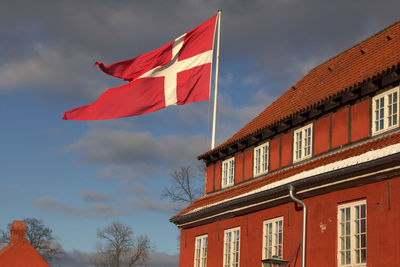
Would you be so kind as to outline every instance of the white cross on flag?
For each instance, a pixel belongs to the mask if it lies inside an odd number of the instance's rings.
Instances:
[[[130,82],[119,87],[112,88],[103,93],[94,103],[65,112],[63,119],[68,120],[96,120],[111,119],[132,116],[148,113],[173,105],[181,105],[192,102],[196,102],[209,99],[215,27],[217,15],[204,23],[169,43],[157,49],[130,60],[114,63],[106,67],[101,63],[95,63],[107,74],[129,81]]]

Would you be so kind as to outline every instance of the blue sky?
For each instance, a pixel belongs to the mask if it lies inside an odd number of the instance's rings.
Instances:
[[[188,31],[214,15],[219,8],[223,9],[222,22],[219,103],[217,122],[217,143],[224,141],[292,85],[312,68],[396,21],[400,18],[398,1],[387,1],[383,4],[376,1],[297,1],[293,0],[273,1],[206,0],[140,1],[16,1],[0,0],[0,130],[1,146],[0,229],[4,229],[11,221],[29,217],[41,219],[52,229],[58,243],[71,255],[95,252],[96,229],[105,227],[113,221],[119,221],[131,225],[135,233],[148,235],[155,246],[153,266],[157,266],[157,260],[169,257],[172,267],[176,262],[178,229],[167,220],[175,214],[176,205],[160,198],[162,189],[167,185],[171,170],[183,166],[199,166],[196,157],[210,148],[211,109],[209,103],[204,102],[169,108],[146,115],[107,121],[89,122],[62,121],[61,117],[65,111],[92,102],[105,90],[123,83],[92,66],[96,60],[107,64],[131,58],[159,47]]]

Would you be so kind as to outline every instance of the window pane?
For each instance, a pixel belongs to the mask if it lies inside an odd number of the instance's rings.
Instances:
[[[346,264],[350,264],[351,259],[350,252],[351,251],[346,251]]]
[[[361,237],[361,245],[360,243],[361,247],[361,248],[365,248],[366,246],[366,234],[362,234]]]
[[[362,221],[361,219],[361,233],[367,232],[366,231],[366,222],[364,218]]]
[[[345,226],[346,224],[345,228],[346,226],[346,233],[344,234],[349,235],[350,233],[350,222],[346,222]]]
[[[366,205],[361,205],[361,218],[365,218],[366,216]]]
[[[366,251],[367,253],[366,249],[362,249],[361,252],[361,263],[366,263]]]

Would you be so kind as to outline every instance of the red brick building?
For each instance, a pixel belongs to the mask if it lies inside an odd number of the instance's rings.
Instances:
[[[0,266],[3,267],[51,267],[46,262],[34,248],[25,237],[26,226],[24,221],[14,221],[11,228],[11,235],[9,245],[1,250],[0,251]]]
[[[220,146],[199,156],[206,164],[205,195],[170,220],[181,229],[180,254],[180,267],[215,266],[233,267],[262,266],[261,260],[280,258],[287,261],[288,266],[302,266],[302,260],[308,267],[335,266],[400,266],[400,142],[399,119],[400,43],[400,22],[398,22],[313,69],[267,108]],[[303,218],[305,223],[303,240]]]

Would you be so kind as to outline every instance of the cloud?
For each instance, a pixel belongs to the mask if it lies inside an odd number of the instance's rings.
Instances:
[[[87,163],[113,163],[119,165],[127,165],[141,163],[148,166],[149,161],[156,164],[163,163],[168,163],[177,164],[185,160],[189,156],[195,155],[201,151],[205,142],[204,137],[200,136],[163,136],[155,137],[149,132],[131,132],[120,130],[96,129],[88,132],[83,137],[76,141],[68,147],[68,151],[83,152],[83,160]]]
[[[53,97],[75,99],[94,99],[99,96],[101,92],[109,88],[110,84],[103,82],[96,78],[95,72],[100,71],[91,67],[93,60],[81,51],[77,50],[74,51],[61,45],[55,45],[51,46],[39,43],[35,43],[30,47],[25,48],[31,51],[30,54],[22,58],[14,58],[0,64],[0,80],[2,81],[0,87],[0,93],[9,91],[25,89],[34,90],[40,94]]]
[[[107,194],[94,192],[89,192],[85,190],[83,190],[80,192],[80,196],[84,201],[91,202],[89,201],[102,202],[107,202],[111,200],[111,199]]]
[[[96,203],[88,205],[81,205],[78,209],[53,197],[47,196],[42,196],[32,202],[38,207],[49,212],[63,214],[74,217],[93,218],[112,218],[124,215],[133,214],[135,211],[140,210],[165,213],[174,213],[181,207],[177,204],[166,201],[161,201],[152,199],[147,191],[139,185],[134,186],[123,190],[123,194],[118,195],[118,199],[111,202],[111,199],[102,194],[94,193],[96,194],[84,192],[84,194],[80,193],[80,197],[87,202],[91,202],[95,201],[100,202],[108,201],[108,204]]]
[[[177,255],[172,255],[164,253],[152,253],[151,255],[150,253],[150,258],[147,266],[150,267],[174,267],[178,266],[179,262],[179,256]]]
[[[286,89],[304,74],[305,69],[300,62],[311,62],[318,64],[369,35],[390,24],[398,17],[396,10],[400,7],[400,2],[393,0],[389,0],[384,7],[375,1],[364,1],[362,5],[357,2],[346,3],[346,9],[340,1],[323,2],[316,0],[300,1],[253,1],[244,3],[240,1],[220,0],[190,1],[174,0],[166,2],[154,1],[132,2],[86,1],[55,2],[48,0],[39,0],[34,2],[26,1],[10,1],[2,7],[0,19],[0,32],[4,37],[0,46],[3,53],[0,57],[0,92],[12,91],[23,88],[44,93],[50,98],[63,96],[87,100],[94,99],[103,91],[108,88],[107,78],[96,69],[95,74],[91,65],[96,59],[110,63],[131,58],[165,44],[213,15],[218,8],[223,8],[221,51],[221,69],[230,67],[233,63],[237,65],[250,62],[249,68],[240,70],[240,75],[254,77],[246,79],[250,84],[264,77],[273,77],[279,91]],[[381,12],[368,12],[379,8]],[[341,20],[336,18],[340,12]]]
[[[176,212],[175,211],[180,208],[178,204],[169,202],[165,202],[155,201],[146,196],[143,196],[139,198],[134,198],[129,200],[130,206],[130,208],[151,211],[166,213]]]
[[[52,197],[44,196],[33,201],[34,204],[40,208],[51,212],[58,213],[66,214],[71,216],[80,217],[108,218],[117,216],[125,214],[125,211],[113,208],[111,205],[104,205],[96,204],[88,206],[80,209],[72,207],[71,206]]]
[[[218,107],[217,122],[217,145],[222,143],[232,136],[232,135],[243,127],[255,117],[277,98],[267,93],[266,94],[266,90],[259,89],[254,92],[253,96],[249,99],[249,103],[245,104],[235,104],[232,97],[228,93],[223,93],[219,96],[220,102]]]
[[[170,168],[170,166],[177,166],[186,165],[196,161],[195,157],[205,149],[206,141],[204,137],[199,135],[189,136],[178,136],[174,135],[162,136],[154,136],[149,132],[130,132],[122,130],[100,129],[93,129],[67,147],[66,151],[81,154],[81,160],[88,164],[105,164],[106,166],[103,170],[99,172],[99,176],[103,178],[119,178],[127,180],[147,174],[156,172],[163,168]]]
[[[92,253],[88,253],[82,252],[78,250],[74,250],[72,251],[65,251],[49,262],[52,266],[74,267],[87,267],[92,266],[94,265],[90,264],[90,259],[93,254]]]
[[[84,252],[77,250],[72,251],[64,251],[64,253],[60,255],[56,258],[49,262],[52,266],[75,267],[87,267],[94,266],[90,263],[90,259],[95,253],[90,253]],[[178,266],[179,259],[178,255],[172,255],[164,253],[154,252],[149,254],[149,260],[146,266],[151,267],[174,267]]]
[[[144,193],[145,191],[144,187],[142,185],[138,184],[135,185],[130,187],[124,187],[122,191],[121,189],[121,193],[125,195],[139,195]]]

